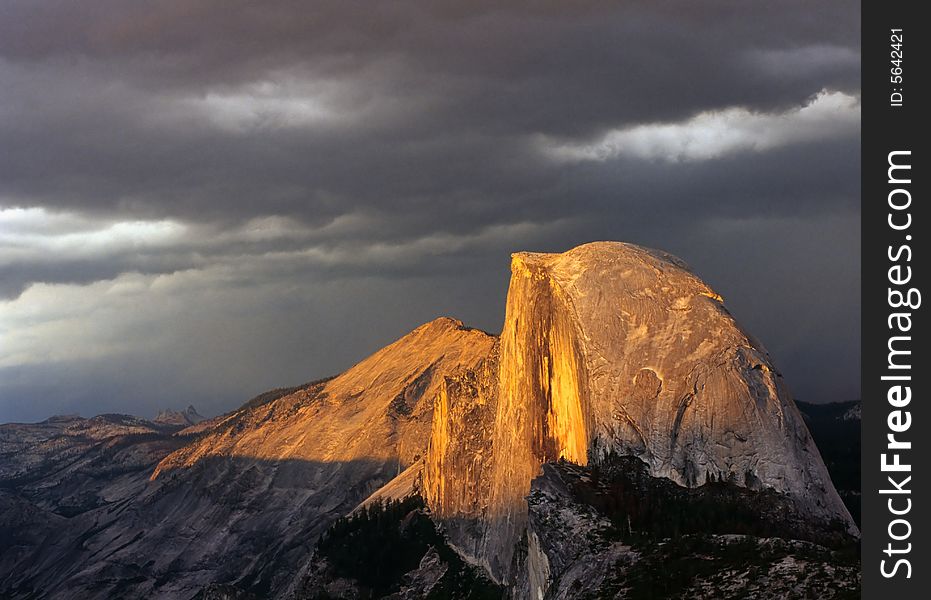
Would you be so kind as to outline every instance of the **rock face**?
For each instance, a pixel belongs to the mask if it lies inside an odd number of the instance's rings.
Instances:
[[[496,338],[445,317],[422,326],[337,377],[282,394],[267,394],[240,410],[214,421],[208,429],[170,427],[141,420],[107,424],[107,436],[120,432],[138,449],[141,442],[162,444],[157,452],[145,454],[140,467],[120,487],[125,493],[107,495],[71,514],[60,524],[57,515],[42,516],[46,495],[28,496],[37,506],[12,498],[0,498],[27,522],[48,521],[59,527],[52,543],[30,545],[24,531],[16,535],[24,541],[15,548],[0,546],[3,594],[60,598],[190,598],[212,584],[225,584],[209,591],[243,589],[264,597],[284,596],[309,558],[317,538],[334,519],[344,515],[412,465],[415,477],[430,436],[434,399],[448,374],[477,367],[489,353]],[[3,426],[0,437],[11,456],[47,428],[50,450],[60,446],[58,426]],[[5,458],[0,471],[12,477],[58,455],[44,450],[25,456],[23,468]],[[48,468],[52,481],[60,469],[57,462]],[[103,455],[95,450],[90,457],[99,462]],[[72,443],[65,454],[77,453]]]
[[[0,487],[16,490],[18,496],[35,504],[36,508],[67,517],[132,496],[145,486],[154,466],[166,455],[184,444],[186,440],[173,436],[179,429],[128,415],[108,414],[87,419],[75,416],[59,416],[34,424],[7,424],[0,426]]]
[[[436,397],[433,415],[433,425],[423,473],[423,494],[434,515],[442,519],[451,543],[464,554],[474,559],[484,555],[483,542],[488,521],[489,501],[495,485],[491,471],[492,445],[498,394],[498,358],[499,348],[497,342],[487,357],[474,369],[461,371],[446,380]]]
[[[723,305],[723,299],[673,256],[627,244],[604,242],[584,245],[563,254],[515,253],[504,328],[500,338],[497,391],[487,374],[474,393],[440,396],[435,418],[441,421],[451,405],[467,411],[471,402],[494,412],[494,426],[469,435],[453,451],[442,427],[436,427],[426,464],[435,466],[425,479],[427,498],[440,516],[452,519],[454,540],[502,582],[511,579],[513,547],[526,527],[529,486],[543,463],[563,458],[578,464],[598,463],[608,452],[638,456],[648,464],[652,476],[668,478],[686,487],[701,484],[709,477],[724,478],[751,488],[766,487],[789,495],[812,520],[841,520],[853,534],[857,529],[834,488],[820,456],[782,380],[762,346],[740,328]],[[461,457],[473,456],[476,445],[491,461],[473,468],[487,473],[491,483],[487,490],[462,475]],[[457,540],[461,517],[477,518],[469,536]],[[456,473],[443,474],[445,464]]]
[[[803,519],[818,522],[839,521],[852,534],[857,530],[836,492],[805,425],[765,350],[736,324],[717,295],[674,256],[626,244],[602,242],[585,245],[562,254],[515,253],[503,332],[499,338],[444,318],[427,323],[337,377],[262,394],[230,414],[203,421],[194,409],[164,415],[161,423],[115,415],[86,419],[64,417],[40,424],[0,426],[1,539],[0,548],[0,596],[40,598],[125,598],[288,597],[313,569],[315,542],[333,521],[376,501],[421,494],[452,549],[521,596],[574,597],[576,580],[601,585],[617,565],[635,560],[627,544],[608,540],[609,554],[595,556],[576,534],[597,536],[607,519],[577,505],[553,473],[531,484],[553,460],[594,468],[618,454],[639,457],[651,477],[668,477],[670,486],[696,487],[711,479],[784,495]],[[409,589],[430,587],[445,576],[427,555],[408,577]],[[560,514],[579,526],[568,531],[555,526]]]
[[[174,425],[178,425],[184,427],[195,425],[205,420],[205,418],[197,412],[193,405],[190,405],[182,411],[177,411],[165,409],[159,412],[155,419],[155,423]]]
[[[335,378],[253,408],[247,413],[222,424],[197,442],[167,457],[154,472],[153,480],[172,471],[190,467],[208,457],[236,457],[249,461],[297,461],[322,465],[322,471],[341,471],[344,465],[353,461],[369,462],[379,483],[367,483],[372,493],[424,456],[432,422],[433,401],[447,376],[461,369],[473,368],[481,362],[494,344],[494,337],[477,330],[464,327],[458,320],[441,318],[422,326]],[[324,481],[324,477],[316,476],[314,481]]]
[[[538,600],[544,597],[570,600],[582,596],[584,591],[593,595],[603,587],[606,579],[614,572],[628,567],[636,561],[639,553],[620,540],[608,539],[605,534],[612,526],[610,521],[591,507],[579,502],[567,488],[560,474],[566,467],[558,468],[549,463],[544,465],[540,476],[533,480],[528,501],[528,526],[526,555],[519,560],[525,564],[513,581],[514,597],[525,597]]]
[[[666,479],[649,477],[638,458],[611,456],[600,469],[580,467],[567,463],[547,463],[532,484],[528,501],[529,515],[526,543],[518,546],[515,563],[519,566],[510,588],[512,598],[539,600],[593,600],[603,598],[665,598],[688,599],[752,598],[756,599],[805,598],[858,598],[860,594],[860,569],[857,545],[844,545],[841,531],[827,532],[806,522],[775,492],[754,492],[719,481],[694,488],[683,488]],[[747,534],[721,533],[736,512],[754,513]],[[617,511],[628,514],[619,521]],[[840,541],[842,550],[832,549]]]

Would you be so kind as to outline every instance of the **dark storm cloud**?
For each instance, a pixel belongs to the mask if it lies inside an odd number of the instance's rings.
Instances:
[[[703,110],[738,105],[764,110],[798,105],[824,88],[855,92],[858,86],[857,16],[826,3],[770,6],[702,3],[700,9],[665,3],[586,4],[570,11],[561,3],[486,5],[468,11],[439,3],[259,3],[200,2],[47,4],[33,1],[4,4],[0,47],[8,80],[5,104],[22,107],[3,121],[3,143],[9,149],[0,178],[10,197],[42,195],[72,209],[75,201],[108,209],[137,202],[157,214],[254,212],[258,196],[272,208],[315,216],[335,210],[314,192],[348,193],[382,203],[459,188],[478,173],[489,188],[501,182],[519,188],[527,178],[512,182],[507,167],[518,162],[523,136],[535,133],[585,135],[632,122],[675,120]],[[260,132],[219,130],[183,100],[204,99],[207,94],[234,94],[253,82],[302,80],[359,120],[294,132],[293,128]],[[59,173],[49,182],[48,165]]]
[[[767,315],[799,303],[800,289],[820,285],[816,271],[785,272],[778,258],[823,223],[823,242],[846,250],[818,262],[840,279],[825,301],[807,306],[807,318],[837,324],[793,360],[800,365],[830,353],[845,367],[823,382],[799,368],[795,385],[825,397],[832,386],[848,395],[859,349],[840,333],[858,330],[858,303],[835,292],[859,286],[852,236],[858,236],[859,126],[859,10],[843,3],[529,2],[238,2],[207,0],[133,3],[12,0],[0,6],[0,209],[0,242],[0,333],[9,349],[0,359],[8,384],[0,383],[0,407],[24,399],[36,374],[67,362],[73,377],[44,380],[87,383],[70,404],[88,413],[96,410],[88,395],[144,387],[140,373],[177,345],[204,361],[255,362],[231,388],[204,387],[205,372],[171,363],[178,380],[174,394],[215,399],[268,384],[295,382],[342,367],[409,326],[447,310],[491,330],[500,326],[509,252],[520,249],[559,250],[595,238],[614,238],[659,246],[698,260],[722,292],[737,291],[735,310],[777,339],[764,341],[772,348],[796,348]],[[161,304],[196,296],[201,288],[213,289],[211,310],[192,302],[190,311],[209,324],[237,323],[269,351],[251,360],[231,348],[185,338],[176,313],[161,313]],[[339,306],[363,311],[388,306],[379,316],[390,323],[348,340],[338,358],[301,341],[326,323],[339,323]],[[166,342],[134,353],[136,369],[105,367],[115,347],[109,337],[134,332],[155,313],[165,318]],[[756,255],[756,284],[780,283],[757,312],[739,256]],[[262,298],[284,295],[319,304],[319,310],[273,307]],[[92,332],[86,355],[45,347],[71,344],[82,328]],[[301,356],[277,357],[271,339],[282,339]],[[721,223],[752,223],[754,236],[743,236]],[[109,310],[134,317],[94,320]],[[141,295],[132,302],[122,300],[127,285]],[[88,307],[84,314],[59,307],[66,302]],[[139,393],[140,405],[150,409],[155,396]],[[288,382],[256,376],[263,369]],[[727,239],[730,250],[708,253]],[[709,139],[721,152],[706,154]],[[669,139],[695,139],[684,146]]]

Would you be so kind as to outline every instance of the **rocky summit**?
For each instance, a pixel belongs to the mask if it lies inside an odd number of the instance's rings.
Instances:
[[[190,426],[200,423],[206,419],[196,411],[192,404],[187,407],[187,408],[181,411],[177,411],[166,409],[159,412],[155,419],[155,423],[160,423],[172,425]]]
[[[467,374],[481,384],[465,387],[454,380],[439,400],[435,418],[456,421],[464,411],[487,413],[468,422],[488,422],[487,427],[451,437],[446,432],[462,425],[437,422],[427,460],[426,495],[440,518],[451,518],[458,543],[498,579],[509,581],[513,548],[527,525],[526,497],[542,463],[562,459],[582,465],[597,464],[609,453],[640,457],[654,477],[665,477],[687,488],[723,478],[752,489],[771,489],[789,496],[802,512],[815,520],[840,522],[853,535],[856,528],[783,381],[764,348],[740,327],[724,307],[723,299],[674,256],[628,244],[604,242],[585,245],[562,254],[515,253],[504,324],[492,373]],[[462,457],[475,462],[463,469]]]
[[[154,421],[112,415],[88,419],[63,417],[32,425],[0,425],[0,596],[15,598],[566,598],[712,597],[723,588],[754,599],[813,592],[818,597],[846,597],[858,590],[857,527],[838,493],[804,420],[766,349],[736,323],[719,295],[672,255],[628,244],[598,241],[560,254],[513,254],[504,328],[498,337],[444,317],[425,324],[338,376],[260,395],[231,413],[205,421],[194,409],[163,413]],[[656,571],[680,564],[692,565],[662,579]]]

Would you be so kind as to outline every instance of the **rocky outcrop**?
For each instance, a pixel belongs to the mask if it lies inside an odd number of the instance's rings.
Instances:
[[[156,423],[180,426],[187,427],[200,423],[206,419],[196,411],[192,404],[187,407],[187,408],[181,411],[176,411],[168,409],[160,411],[155,419]]]
[[[694,488],[684,488],[667,479],[649,476],[646,464],[634,457],[611,455],[598,467],[580,467],[567,462],[547,463],[532,482],[528,502],[528,528],[515,553],[516,572],[510,587],[512,598],[539,600],[580,600],[600,598],[681,598],[700,599],[735,598],[858,597],[860,584],[857,544],[842,531],[825,523],[812,523],[800,515],[792,502],[772,490],[751,490],[726,482],[710,482]]]
[[[321,538],[306,573],[288,600],[318,600],[322,598],[346,600],[380,599],[385,600],[423,600],[427,598],[449,600],[502,600],[504,590],[488,580],[480,568],[467,564],[447,543],[426,511],[422,497],[409,497],[404,499],[372,503],[335,522]]]
[[[482,542],[485,537],[485,528],[489,521],[489,500],[495,483],[491,468],[494,421],[497,410],[498,384],[498,346],[496,343],[489,354],[476,369],[464,370],[445,380],[435,399],[432,430],[426,457],[423,478],[423,495],[436,518],[442,519],[450,543],[467,556],[476,557],[483,555]]]
[[[312,553],[314,543],[327,526],[402,473],[417,481],[433,421],[433,401],[449,375],[478,367],[493,347],[496,338],[446,317],[427,323],[335,378],[317,382],[283,395],[272,394],[214,422],[211,427],[185,437],[170,434],[179,428],[140,420],[121,422],[119,432],[149,434],[161,426],[165,433],[158,441],[172,445],[157,455],[148,455],[145,464],[124,487],[126,493],[104,498],[73,515],[57,534],[55,542],[31,548],[4,574],[5,590],[42,588],[45,598],[110,598],[115,597],[190,598],[212,584],[211,592],[245,590],[267,598],[285,594]],[[0,439],[20,439],[18,431]]]
[[[172,455],[160,464],[153,475],[153,480],[170,471],[189,467],[208,456],[237,457],[258,460],[297,460],[330,465],[363,459],[378,465],[383,485],[424,455],[432,422],[433,400],[447,376],[463,368],[474,368],[488,353],[495,339],[480,331],[464,327],[460,321],[442,318],[423,325],[337,377],[253,408],[227,421],[197,442]]]
[[[513,598],[523,597],[538,600],[545,598],[572,600],[585,595],[596,596],[608,577],[615,571],[628,568],[637,560],[639,554],[630,544],[611,536],[612,523],[608,518],[574,496],[563,479],[564,465],[559,469],[551,464],[545,464],[539,477],[534,478],[528,500],[528,524],[526,536],[526,553],[518,558],[518,563],[523,567],[515,577]]]
[[[584,245],[562,254],[515,253],[505,321],[500,341],[496,395],[487,375],[480,394],[445,393],[438,398],[437,416],[445,414],[451,406],[483,405],[485,413],[473,422],[495,422],[465,436],[471,441],[451,453],[441,418],[426,462],[437,472],[427,471],[426,492],[430,504],[459,531],[458,518],[474,518],[481,506],[482,524],[471,529],[482,537],[455,541],[501,581],[510,580],[514,546],[526,528],[529,485],[544,463],[562,458],[578,464],[596,464],[609,453],[637,456],[647,463],[653,476],[666,477],[683,486],[696,486],[710,477],[729,480],[751,488],[766,487],[788,495],[811,520],[841,520],[852,534],[858,531],[833,486],[825,466],[782,379],[763,347],[739,327],[722,303],[722,298],[688,269],[681,260],[664,253],[622,243],[602,242]],[[462,475],[461,461],[474,454],[474,446],[491,460],[479,468],[489,472],[491,487],[473,486]],[[477,400],[495,397],[494,403]]]
[[[778,495],[803,522],[838,522],[852,534],[857,531],[781,378],[763,347],[736,324],[718,295],[673,256],[627,244],[601,242],[557,254],[515,253],[503,332],[498,338],[444,317],[425,324],[336,377],[260,395],[230,414],[202,421],[193,409],[165,416],[162,423],[111,415],[90,419],[67,417],[35,425],[0,426],[0,481],[7,490],[0,500],[9,513],[0,525],[18,545],[0,550],[0,596],[63,598],[238,596],[288,597],[315,567],[311,559],[317,540],[335,519],[385,501],[421,494],[449,544],[471,567],[453,570],[475,576],[470,569],[477,564],[520,597],[574,598],[580,587],[610,585],[611,568],[637,557],[625,543],[608,540],[591,547],[584,538],[602,536],[606,518],[580,505],[553,476],[552,464],[598,466],[615,456],[637,456],[649,476],[686,491],[713,480]],[[424,550],[407,573],[404,594],[455,580]],[[443,555],[446,565],[460,565],[458,557]]]

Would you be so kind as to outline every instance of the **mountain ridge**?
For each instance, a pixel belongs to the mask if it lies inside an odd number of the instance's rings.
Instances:
[[[31,488],[10,475],[0,482],[28,504],[9,503],[15,510],[41,520],[44,511],[61,509],[46,493],[67,481],[68,496],[85,498],[65,510],[56,543],[31,547],[25,531],[13,532],[25,542],[3,553],[0,592],[24,597],[40,589],[44,597],[126,597],[189,598],[217,585],[269,597],[294,597],[313,564],[315,541],[337,519],[378,503],[420,495],[448,544],[469,564],[480,565],[491,579],[519,591],[533,574],[533,589],[543,594],[560,583],[536,568],[558,558],[529,527],[532,514],[527,498],[544,465],[565,460],[590,469],[620,453],[643,461],[649,477],[664,478],[688,490],[714,477],[751,490],[767,489],[785,497],[812,524],[840,520],[852,537],[859,533],[835,489],[804,422],[764,348],[733,321],[720,296],[672,255],[627,244],[600,241],[559,254],[515,253],[503,332],[497,337],[442,316],[419,327],[335,377],[261,394],[231,413],[188,425],[117,418],[80,426],[103,428],[91,444],[24,462],[5,446],[14,475],[42,465],[45,473]],[[126,467],[103,487],[90,485],[85,467],[114,459]],[[0,441],[35,434],[0,425]],[[46,441],[51,447],[71,440],[49,429]],[[66,418],[53,427],[75,426]],[[531,541],[534,553],[518,550]]]

